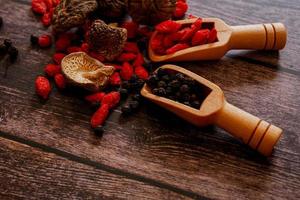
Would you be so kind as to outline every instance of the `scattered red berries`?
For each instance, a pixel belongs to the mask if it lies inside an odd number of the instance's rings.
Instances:
[[[53,77],[58,74],[61,73],[61,67],[59,65],[49,64],[47,65],[46,66],[44,70],[48,77]]]
[[[53,56],[53,60],[56,64],[60,65],[62,60],[66,55],[62,53],[55,53]]]
[[[36,78],[35,85],[37,95],[44,99],[44,100],[48,99],[49,95],[51,91],[51,88],[49,80],[45,77],[41,76],[39,76]]]
[[[123,80],[130,80],[131,76],[132,78],[133,73],[133,69],[131,65],[127,62],[126,61],[123,65],[122,69],[121,70],[120,74]]]
[[[206,28],[207,29],[202,29],[203,22],[201,18],[199,18],[189,27],[183,27],[175,21],[168,20],[156,26],[157,33],[154,38],[152,38],[150,42],[150,46],[155,53],[159,55],[172,54],[176,52],[190,47],[216,42],[217,40],[217,32],[215,28],[210,29]]]
[[[38,42],[39,46],[43,48],[46,48],[51,46],[52,44],[52,40],[50,35],[41,35],[40,37],[39,35]]]
[[[57,73],[54,77],[55,83],[58,89],[62,90],[65,89],[66,85],[66,82],[64,77],[60,72],[58,75]]]

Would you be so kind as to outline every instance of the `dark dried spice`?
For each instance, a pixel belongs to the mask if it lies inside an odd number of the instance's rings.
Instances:
[[[91,26],[89,32],[87,39],[87,41],[89,45],[92,50],[96,51],[102,55],[108,60],[112,60],[118,56],[122,51],[126,42],[127,38],[127,33],[126,29],[122,28],[113,27],[106,24],[103,21],[99,20],[95,20]]]
[[[177,0],[138,0],[136,1],[129,1],[128,10],[129,13],[133,20],[138,22],[142,24],[156,24],[165,20],[170,19],[176,7],[176,4]]]
[[[58,32],[62,32],[67,30],[73,27],[79,26],[85,23],[86,20],[88,15],[97,9],[98,5],[96,0],[61,0],[59,4],[55,9],[54,14],[53,12],[52,25],[54,30]]]

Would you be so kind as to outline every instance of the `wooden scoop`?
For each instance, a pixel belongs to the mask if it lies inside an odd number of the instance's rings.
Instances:
[[[173,54],[167,55],[158,55],[151,49],[151,45],[149,45],[149,56],[151,60],[155,62],[170,61],[182,61],[205,60],[214,60],[222,58],[229,50],[236,49],[268,50],[279,50],[284,48],[286,44],[287,36],[287,32],[285,27],[282,23],[262,24],[253,25],[235,26],[230,26],[221,20],[216,18],[203,18],[203,27],[211,27],[215,26],[218,33],[218,41],[214,43],[207,44],[193,47],[179,51]],[[185,20],[178,21],[179,23],[188,25],[194,23],[196,19],[189,19]],[[158,34],[155,31],[152,36],[151,40]]]
[[[195,109],[193,108],[166,98],[157,96],[153,94],[146,83],[140,92],[144,97],[165,108],[182,118],[197,126],[204,126],[214,124],[224,129],[228,132],[265,156],[271,156],[273,148],[279,139],[282,133],[282,129],[268,123],[232,105],[226,101],[222,90],[215,84],[201,77],[196,74],[175,65],[165,65],[160,68],[168,69],[183,73],[197,81],[204,90],[205,97],[199,109]]]

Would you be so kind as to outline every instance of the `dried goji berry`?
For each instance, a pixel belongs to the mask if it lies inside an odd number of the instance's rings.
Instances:
[[[59,65],[49,64],[45,66],[44,70],[47,75],[47,76],[52,77],[53,77],[57,74],[61,73],[61,67]]]
[[[96,59],[101,62],[104,62],[105,61],[105,57],[101,54],[97,52],[93,51],[92,51],[88,53],[90,56]]]
[[[152,50],[156,53],[161,55],[165,54],[165,49],[162,43],[163,39],[164,39],[164,35],[162,34],[158,34],[150,40],[150,46]]]
[[[95,103],[100,103],[105,95],[105,93],[103,92],[99,92],[91,95],[86,96],[85,99],[87,101],[90,103],[94,104]]]
[[[52,17],[50,13],[45,13],[41,19],[42,24],[47,27],[48,26],[50,26]]]
[[[33,11],[38,14],[42,14],[42,15],[46,13],[47,11],[47,7],[46,3],[42,0],[32,0],[31,4],[32,8]]]
[[[89,47],[88,43],[82,43],[81,46],[81,50],[84,52],[88,53],[89,51]]]
[[[60,73],[58,75],[57,73],[54,77],[55,83],[58,89],[65,89],[66,85],[66,81],[64,76]]]
[[[161,22],[160,24],[156,25],[155,29],[160,33],[167,33],[167,34],[176,32],[180,30],[181,26],[181,24],[171,20],[166,20],[168,21]]]
[[[140,52],[139,55],[138,53],[134,62],[133,61],[133,66],[136,67],[144,65],[145,61],[144,62],[144,57]]]
[[[109,113],[109,105],[105,104],[102,104],[100,108],[95,112],[91,119],[91,125],[94,129],[95,128],[98,126],[103,124],[107,118]]]
[[[192,39],[192,46],[201,45],[207,43],[209,36],[210,31],[207,29],[202,29],[204,30],[200,30],[195,33]]]
[[[144,27],[140,27],[138,30],[138,35],[143,36],[149,38],[152,36],[153,32],[153,31],[150,30],[148,26],[142,26]]]
[[[51,40],[52,40],[50,35],[41,35],[40,37],[39,35],[38,42],[39,46],[45,48],[51,46],[52,42]]]
[[[126,21],[128,22],[124,22],[121,26],[123,28],[127,29],[127,38],[130,39],[135,38],[137,34],[138,26],[139,28],[138,24],[132,21]]]
[[[181,40],[182,41],[187,41],[191,40],[193,36],[197,31],[201,29],[202,25],[202,20],[203,19],[199,18],[191,25],[191,28],[186,29],[186,31],[183,36]]]
[[[51,91],[51,88],[50,83],[48,79],[42,76],[39,76],[36,78],[35,85],[37,95],[44,99],[48,99],[48,97]]]
[[[56,64],[60,65],[62,60],[66,55],[62,53],[55,53],[53,56],[53,60]]]
[[[116,106],[117,106],[117,105],[120,101],[120,93],[118,92],[113,91],[115,92],[111,92],[105,95],[102,100],[101,102],[102,106],[104,104],[109,105],[109,107],[110,109]]]
[[[126,43],[123,49],[125,52],[138,53],[139,53],[139,49],[137,45],[137,43],[131,42],[126,42]]]
[[[67,52],[68,54],[76,52],[78,52],[82,51],[81,48],[81,47],[72,46],[67,48]]]
[[[55,7],[59,4],[60,0],[52,0],[53,4],[53,7]]]
[[[139,66],[135,68],[135,73],[140,79],[147,80],[149,76],[149,74],[147,70],[143,67],[141,66]]]
[[[123,80],[130,80],[131,76],[132,78],[133,73],[133,69],[131,65],[127,62],[126,61],[123,65],[122,69],[121,70],[120,74]]]
[[[111,75],[110,80],[110,84],[114,86],[117,86],[121,84],[121,80],[120,75],[118,72],[115,72],[115,73]]]
[[[166,49],[169,48],[174,45],[174,40],[173,42],[172,38],[167,35],[167,36],[164,37],[163,41],[163,45]]]
[[[188,44],[184,43],[181,43],[177,44],[172,47],[168,49],[167,49],[166,53],[168,54],[172,54],[176,52],[190,47]]]
[[[122,53],[117,59],[117,61],[122,62],[128,62],[133,60],[137,57],[136,54],[132,53]]]
[[[55,44],[56,50],[56,51],[63,52],[61,51],[66,51],[67,49],[71,44],[71,38],[66,35],[62,35],[64,36],[60,36],[57,40]]]
[[[41,0],[44,1],[47,7],[47,10],[51,10],[49,9],[53,8],[53,0]]]
[[[208,39],[208,43],[212,43],[217,41],[217,30],[214,28],[210,31]]]
[[[173,14],[173,17],[178,18],[183,18],[188,9],[188,7],[187,3],[186,3],[182,1],[177,1],[176,6],[176,8]]]

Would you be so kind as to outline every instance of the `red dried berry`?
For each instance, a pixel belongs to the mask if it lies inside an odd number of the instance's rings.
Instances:
[[[188,17],[188,19],[193,19],[198,17],[191,14],[189,14]]]
[[[123,28],[127,29],[127,37],[128,39],[132,39],[136,37],[138,28],[139,26],[138,24],[132,21],[126,21],[128,22],[124,22],[121,26]]]
[[[202,29],[204,30],[200,30],[195,33],[192,39],[192,46],[202,45],[207,43],[209,36],[210,31],[207,29]]]
[[[150,40],[150,46],[153,51],[157,54],[161,55],[165,54],[165,50],[166,51],[164,47],[162,42],[164,38],[164,35],[162,34],[158,34]]]
[[[167,35],[168,36],[165,36],[163,40],[163,44],[164,48],[167,48],[165,49],[169,48],[174,45],[174,40],[173,42],[172,38]]]
[[[49,64],[45,66],[44,70],[47,75],[47,76],[52,77],[53,77],[57,74],[61,73],[61,67],[59,65]]]
[[[126,42],[126,43],[123,50],[126,52],[135,53],[139,53],[139,49],[136,43],[132,42]]]
[[[38,42],[39,46],[43,48],[50,47],[52,43],[51,39],[52,40],[50,35],[41,35],[40,37],[39,35]]]
[[[150,30],[148,26],[142,26],[144,27],[140,27],[138,30],[138,35],[149,38],[152,36],[153,32],[153,31]]]
[[[130,80],[131,76],[132,78],[133,73],[133,69],[131,65],[127,62],[126,61],[123,65],[123,66],[120,73],[122,79],[125,80]]]
[[[31,4],[32,8],[33,11],[38,14],[42,14],[42,15],[46,13],[47,11],[47,7],[46,3],[42,0],[32,0]]]
[[[108,63],[106,63],[105,66],[112,66],[116,69],[114,70],[121,70],[122,68],[122,66],[120,65]]]
[[[105,93],[103,92],[99,92],[91,95],[86,96],[85,98],[86,102],[87,100],[88,102],[93,104],[94,103],[100,103],[105,95]]]
[[[136,58],[136,54],[132,53],[122,53],[117,59],[117,61],[122,62],[128,62],[134,60]]]
[[[88,43],[82,43],[81,46],[81,50],[84,52],[88,53],[89,51],[89,47]]]
[[[121,84],[121,78],[119,73],[117,72],[115,72],[110,78],[110,84],[114,86],[117,86]]]
[[[141,53],[138,53],[134,62],[133,63],[133,67],[143,66],[145,62],[144,57]]]
[[[51,88],[50,83],[48,79],[42,76],[39,76],[36,78],[35,85],[37,95],[46,100],[46,98],[47,100],[51,91]]]
[[[135,73],[140,79],[147,80],[149,76],[149,74],[147,70],[143,67],[141,66],[139,66],[135,68]]]
[[[187,28],[184,35],[183,36],[181,40],[182,41],[187,41],[191,40],[194,35],[197,31],[201,29],[202,25],[202,19],[200,18],[196,20],[191,26],[191,28]]]
[[[180,30],[181,26],[181,24],[171,20],[166,20],[168,21],[161,22],[160,24],[156,25],[155,29],[160,33],[166,33],[168,34],[176,32]]]
[[[55,7],[59,4],[60,0],[52,0],[53,4],[53,7]]]
[[[60,65],[62,60],[66,55],[62,53],[55,53],[53,56],[53,60],[56,64]]]
[[[70,37],[69,37],[65,35],[64,35],[60,37],[59,37],[55,44],[56,50],[56,51],[61,52],[66,51],[69,46],[71,45],[71,41]]]
[[[52,17],[50,13],[45,13],[41,19],[42,24],[47,27],[50,26]]]
[[[102,104],[100,108],[95,112],[91,119],[91,123],[90,121],[92,127],[95,128],[98,126],[103,124],[107,118],[109,114],[109,105],[105,104]]]
[[[99,53],[94,51],[92,51],[88,53],[90,56],[96,59],[101,62],[104,62],[105,61],[105,57]]]
[[[214,28],[210,31],[208,39],[208,43],[212,43],[217,41],[217,30]]]
[[[104,104],[109,105],[109,107],[110,109],[116,106],[117,106],[120,101],[120,94],[121,93],[117,92],[113,91],[115,92],[111,92],[105,95],[102,100],[101,102],[102,106]]]
[[[41,0],[44,1],[47,7],[47,10],[51,10],[49,9],[53,8],[53,0]]]
[[[67,52],[68,54],[76,52],[78,52],[82,51],[80,47],[72,46],[67,48]]]
[[[188,9],[188,7],[187,3],[186,3],[182,1],[177,1],[176,6],[176,8],[173,14],[173,17],[178,18],[183,18]]]
[[[56,74],[54,77],[54,80],[57,87],[57,88],[63,90],[61,89],[65,89],[66,85],[66,81],[64,76],[63,75],[59,73],[60,74]]]
[[[166,54],[172,54],[176,52],[190,47],[188,44],[184,43],[180,43],[178,44],[177,44],[172,47],[168,49],[167,48]]]

